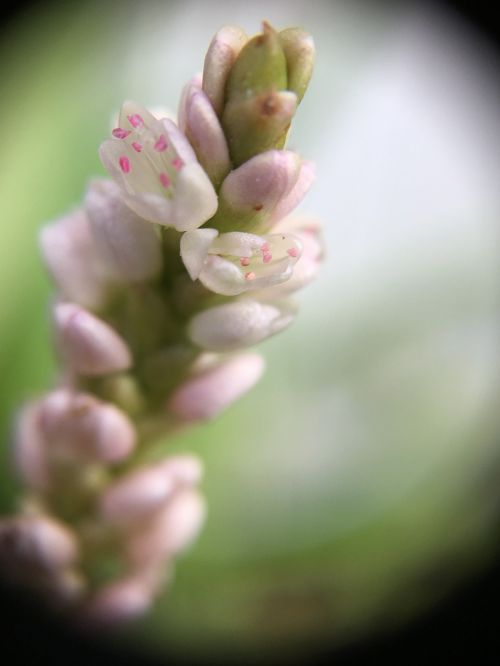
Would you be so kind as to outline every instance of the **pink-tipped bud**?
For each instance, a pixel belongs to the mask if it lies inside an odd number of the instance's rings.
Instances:
[[[124,340],[106,323],[84,309],[75,304],[69,303],[62,303],[55,306],[55,317],[56,331],[60,349],[66,360],[73,370],[83,375],[102,375],[127,369],[131,366],[132,360],[130,352]]]
[[[147,567],[166,560],[171,556],[183,551],[190,545],[197,535],[204,521],[206,514],[206,507],[204,499],[197,491],[190,489],[184,489],[179,491],[171,498],[163,509],[159,512],[139,530],[131,534],[126,546],[129,561],[138,567]]]
[[[94,629],[107,629],[129,623],[144,615],[149,609],[153,601],[153,593],[149,585],[138,576],[120,579],[106,585],[96,592],[83,609],[82,616],[83,624]]]
[[[315,178],[315,166],[313,162],[309,161],[303,161],[301,165],[299,176],[296,182],[287,195],[280,200],[272,212],[269,223],[274,224],[290,213],[302,200],[309,190]]]
[[[102,462],[110,464],[119,462],[129,456],[136,444],[136,432],[133,424],[126,414],[113,405],[102,402],[87,394],[75,394],[63,389],[52,393],[42,400],[40,406],[40,424],[45,436],[49,454],[53,452],[57,459],[76,459]]]
[[[293,311],[285,304],[274,305],[261,303],[252,300],[243,299],[207,309],[194,316],[189,325],[188,332],[191,339],[195,344],[202,348],[213,351],[230,351],[254,345],[284,329],[293,319]]]
[[[21,576],[25,579],[44,573],[48,573],[68,567],[75,562],[78,556],[78,548],[75,536],[67,527],[53,519],[41,516],[33,517],[22,516],[5,518],[0,520],[0,569],[10,572],[14,576]]]
[[[108,295],[110,283],[110,277],[105,267],[101,264],[90,229],[87,217],[84,211],[78,210],[62,219],[45,226],[41,231],[39,239],[42,255],[49,272],[61,296],[91,308],[100,308],[105,302]]]
[[[264,361],[260,355],[253,353],[246,353],[231,358],[190,378],[174,392],[168,402],[167,409],[181,420],[189,422],[194,422],[208,420],[213,418],[253,387],[260,378],[264,369]]]
[[[270,150],[252,158],[230,173],[223,182],[220,192],[220,207],[215,217],[210,221],[210,225],[221,231],[247,230],[257,233],[265,230],[269,227],[267,221],[278,203],[289,194],[297,181],[301,166],[301,161],[298,155],[292,151],[278,150]]]
[[[175,483],[178,487],[186,485],[191,486],[196,485],[200,482],[203,475],[203,467],[200,459],[192,455],[186,454],[182,454],[175,456],[171,456],[164,460],[161,464],[165,472],[170,475],[174,479]]]
[[[160,509],[176,488],[175,480],[162,464],[157,464],[129,474],[113,484],[102,496],[100,502],[100,511],[104,519],[115,524],[125,524],[132,523],[143,518],[153,512]]]
[[[129,525],[145,518],[162,508],[172,495],[176,491],[181,487],[195,485],[201,479],[202,471],[201,463],[196,457],[189,455],[179,455],[131,473],[111,485],[102,496],[99,504],[102,517],[108,522],[118,525]]]
[[[185,102],[185,133],[194,149],[198,159],[214,185],[218,187],[229,171],[231,166],[226,139],[218,118],[206,94],[199,88],[188,83]]]
[[[91,182],[86,195],[85,204],[97,249],[103,261],[116,276],[119,281],[140,282],[153,278],[161,271],[162,265],[161,244],[153,226],[141,218],[124,203],[120,188],[112,181],[101,179]]]
[[[47,488],[49,477],[46,454],[47,455],[45,443],[40,424],[40,406],[38,402],[34,402],[25,406],[18,416],[14,441],[14,463],[22,481],[34,490],[42,491]]]
[[[244,31],[236,26],[225,26],[216,33],[209,47],[205,58],[203,74],[203,90],[207,95],[216,113],[220,116],[223,109],[226,84],[229,74],[238,55],[248,39]]]

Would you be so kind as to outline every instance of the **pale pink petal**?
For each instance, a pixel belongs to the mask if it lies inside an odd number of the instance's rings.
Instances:
[[[253,387],[260,378],[264,369],[264,361],[260,355],[252,353],[246,353],[228,359],[204,372],[193,375],[173,393],[168,402],[167,409],[183,421],[194,422],[212,419],[236,400]]]
[[[106,374],[129,368],[132,362],[131,354],[124,340],[106,323],[79,306],[71,303],[63,303],[55,305],[55,316],[56,332],[60,350],[66,360],[74,370],[83,375],[99,375]]]

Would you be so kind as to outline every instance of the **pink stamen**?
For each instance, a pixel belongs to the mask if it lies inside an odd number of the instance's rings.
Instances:
[[[131,132],[122,128],[119,127],[112,130],[112,134],[115,138],[122,139],[126,138]]]
[[[138,114],[132,114],[128,116],[127,117],[127,118],[131,125],[135,128],[136,128],[144,124],[143,118]]]
[[[245,274],[245,279],[250,281],[255,279],[256,275],[254,272],[249,272]]]
[[[141,152],[142,150],[142,144],[141,144],[137,142],[132,142],[131,144],[135,151],[137,152]]]
[[[167,188],[169,187],[171,183],[170,179],[166,173],[162,172],[159,175],[159,179],[163,187]]]
[[[159,152],[162,152],[166,150],[168,146],[165,136],[162,134],[158,139],[154,145],[154,149]]]
[[[250,263],[250,259],[247,257],[242,257],[241,256],[240,261],[241,266],[248,266]]]
[[[287,252],[290,256],[295,258],[299,256],[299,252],[297,248],[293,247],[287,250]]]
[[[123,173],[127,174],[130,172],[131,168],[130,162],[128,158],[125,156],[121,156],[119,159],[119,165]]]
[[[174,158],[172,161],[172,165],[176,170],[180,170],[183,166],[183,161],[179,158]]]
[[[262,253],[265,253],[269,252],[269,245],[267,242],[263,244],[260,249]]]
[[[263,254],[263,262],[265,263],[269,263],[272,259],[272,254],[269,252]]]

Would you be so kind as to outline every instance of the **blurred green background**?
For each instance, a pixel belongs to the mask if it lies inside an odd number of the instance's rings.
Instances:
[[[47,320],[51,289],[37,252],[39,226],[78,205],[90,176],[103,173],[96,149],[109,130],[111,116],[125,98],[175,110],[182,86],[201,66],[212,34],[224,23],[238,23],[253,35],[264,17],[279,28],[298,24],[312,32],[319,52],[315,78],[295,120],[290,146],[317,162],[318,180],[301,210],[324,219],[327,257],[320,279],[302,294],[299,318],[289,330],[261,346],[269,367],[261,385],[213,423],[193,431],[171,444],[171,450],[193,450],[205,460],[209,518],[199,541],[178,564],[174,585],[153,613],[138,626],[132,639],[160,652],[163,645],[189,653],[295,651],[324,639],[339,644],[407,619],[444,595],[451,586],[489,558],[498,532],[500,458],[498,405],[500,248],[498,243],[500,154],[499,101],[491,84],[496,58],[467,27],[429,5],[329,2],[188,2],[48,4],[8,25],[1,44],[0,207],[0,403],[1,447],[0,511],[14,510],[17,490],[9,462],[9,431],[18,403],[50,387],[56,375]]]

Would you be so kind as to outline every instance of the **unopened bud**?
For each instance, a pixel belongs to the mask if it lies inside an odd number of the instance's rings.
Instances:
[[[263,32],[249,40],[241,50],[232,67],[228,79],[226,89],[226,104],[236,99],[243,99],[273,90],[287,90],[287,66],[285,57],[278,34],[267,22],[263,22]]]
[[[216,188],[217,188],[229,171],[231,166],[226,139],[218,118],[206,94],[199,88],[189,83],[185,101],[185,132],[193,148],[200,163]]]
[[[272,150],[255,156],[229,174],[224,181],[220,191],[219,208],[216,214],[210,221],[210,226],[222,231],[246,231],[258,233],[267,229],[267,222],[278,203],[289,194],[297,181],[301,167],[301,161],[298,155],[292,151]]]
[[[53,280],[61,296],[91,308],[100,308],[106,301],[110,288],[110,276],[100,261],[91,232],[87,216],[83,210],[79,210],[67,216],[42,228],[39,240],[44,261]]]
[[[40,424],[40,406],[38,402],[34,402],[25,406],[20,413],[17,420],[14,444],[14,459],[17,470],[22,480],[30,487],[36,490],[43,491],[48,485],[49,476],[46,457],[47,453],[44,439]]]
[[[314,65],[315,53],[314,41],[311,35],[299,28],[289,28],[279,32],[279,38],[285,55],[287,66],[287,89],[296,93],[298,103],[303,98],[311,78]]]
[[[89,220],[96,243],[96,248],[103,261],[116,276],[118,280],[135,283],[153,278],[161,271],[162,265],[161,244],[153,225],[149,224],[124,203],[120,188],[112,181],[100,179],[91,182],[86,195],[85,204]]]
[[[203,90],[207,95],[217,115],[221,116],[224,104],[226,84],[230,72],[237,57],[248,38],[244,31],[236,26],[225,26],[216,33],[209,47],[205,58],[203,74]]]
[[[148,611],[153,601],[153,593],[150,586],[139,576],[134,576],[127,578],[123,578],[108,584],[99,589],[84,607],[81,615],[84,625],[90,627],[94,630],[102,628],[107,629],[119,626],[138,619]]]
[[[233,357],[191,377],[173,393],[168,402],[167,409],[180,419],[187,422],[205,421],[215,417],[254,386],[260,378],[264,369],[264,363],[262,357],[254,353],[247,353]]]
[[[297,105],[297,98],[294,92],[270,90],[246,99],[237,99],[227,104],[224,111],[223,120],[232,161],[237,167],[255,155],[274,148],[281,148],[285,145],[287,133]]]
[[[194,316],[188,327],[188,332],[192,341],[202,348],[212,351],[230,351],[254,345],[284,329],[293,319],[293,314],[288,306],[264,304],[251,300],[244,299],[207,309]]]
[[[104,519],[114,524],[127,524],[141,519],[160,508],[177,487],[174,480],[162,464],[156,464],[129,474],[113,484],[104,493],[100,501],[100,510]]]
[[[72,532],[62,524],[51,518],[43,517],[18,516],[0,520],[0,569],[10,573],[15,577],[22,576],[25,580],[44,572],[48,573],[67,567],[76,561],[78,554],[76,539]]]
[[[190,545],[197,535],[204,521],[206,514],[206,505],[204,499],[197,491],[190,489],[183,489],[175,493],[162,510],[136,532],[132,533],[126,546],[128,558],[135,566],[148,566],[166,560],[170,555],[175,555],[184,550]]]
[[[287,195],[280,200],[272,212],[268,224],[273,225],[291,212],[301,202],[305,195],[309,190],[315,179],[315,167],[313,162],[304,159],[301,165],[300,172],[296,182]]]
[[[47,395],[40,403],[40,421],[50,453],[54,451],[59,459],[79,459],[109,463],[116,463],[127,457],[135,447],[136,433],[133,424],[126,414],[113,405],[99,401],[89,394],[75,393],[62,389]]]
[[[71,303],[62,303],[55,306],[55,316],[56,332],[61,352],[72,368],[77,372],[83,375],[102,375],[129,368],[132,362],[131,354],[124,340],[106,323],[81,307]]]

